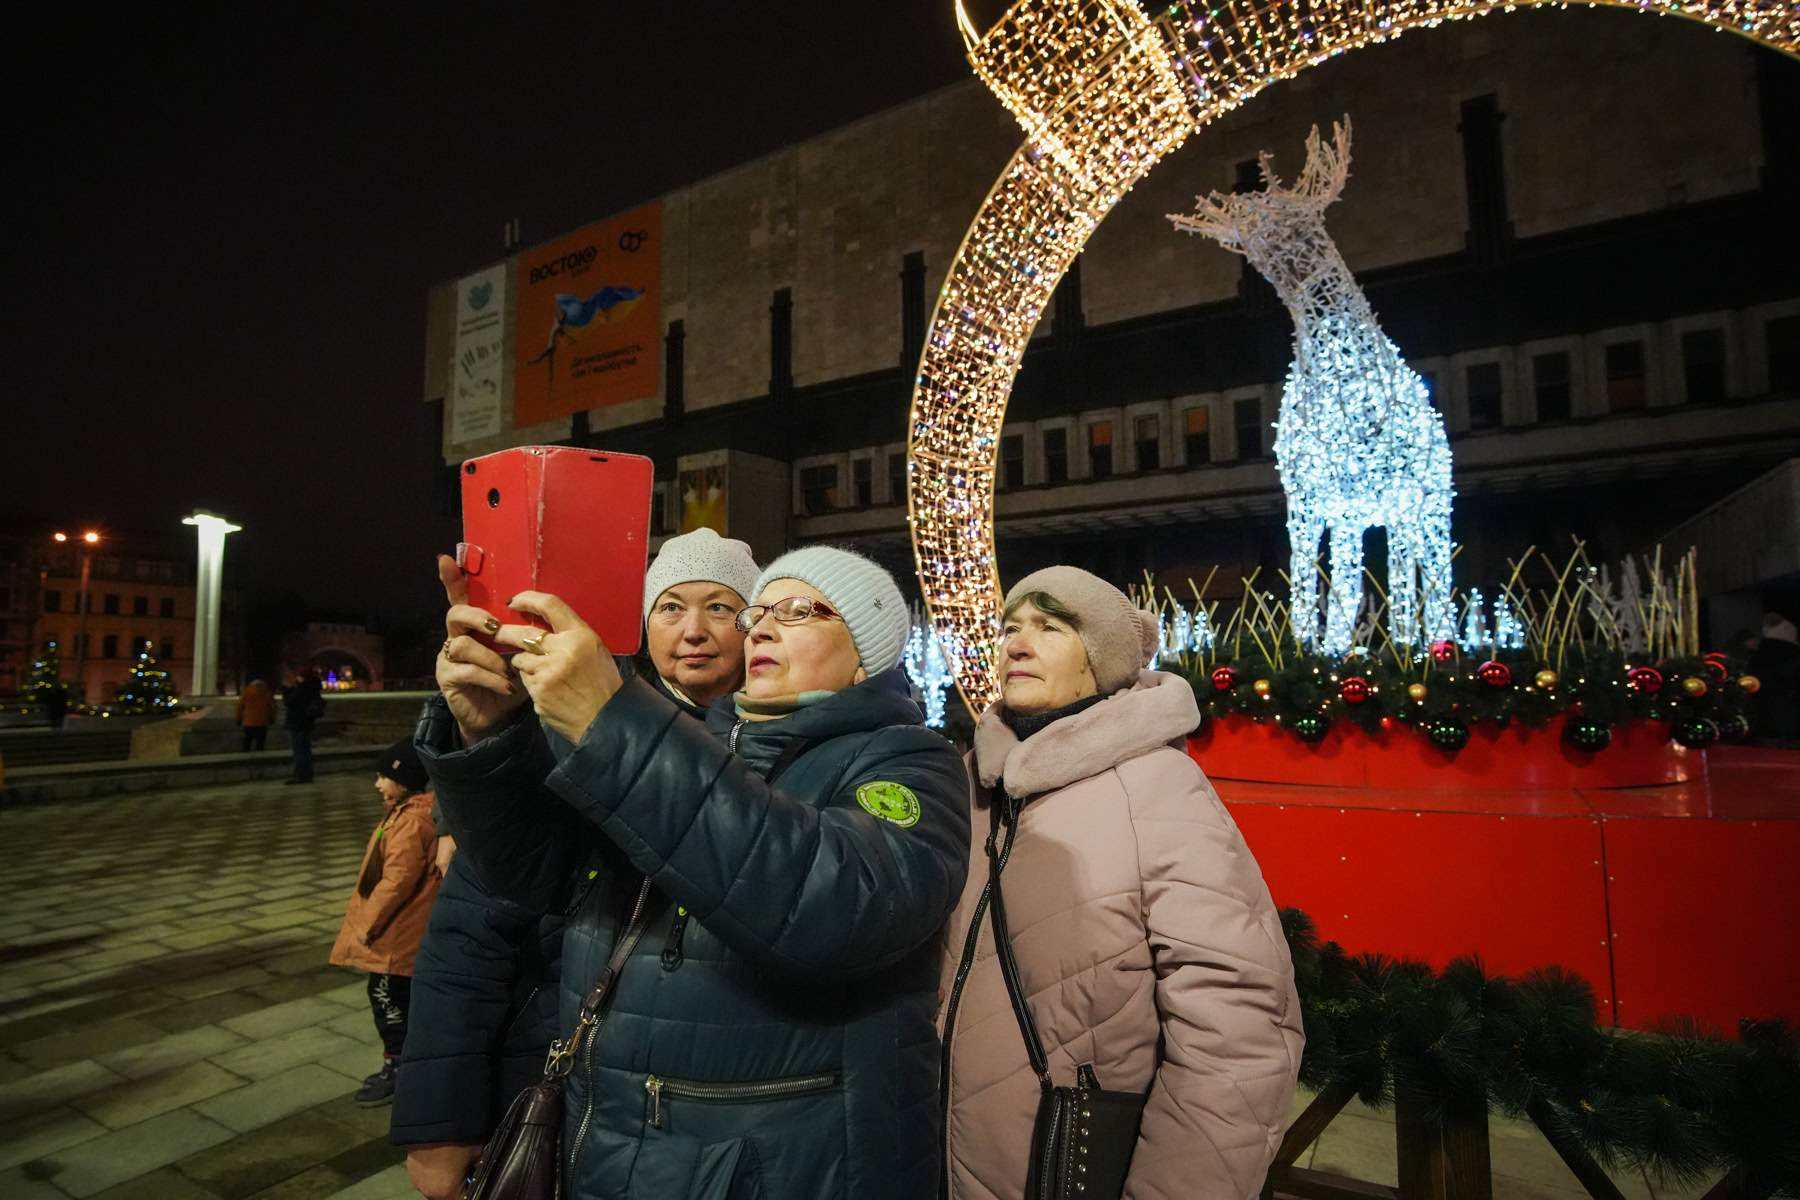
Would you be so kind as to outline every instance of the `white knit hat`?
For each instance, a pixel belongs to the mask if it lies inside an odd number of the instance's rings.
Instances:
[[[746,542],[723,538],[713,529],[702,527],[692,532],[668,538],[645,576],[644,613],[647,617],[657,598],[668,589],[690,582],[708,582],[720,584],[737,593],[744,604],[754,600],[759,569]]]
[[[890,573],[876,563],[852,551],[828,546],[810,546],[785,553],[766,568],[755,582],[755,597],[760,597],[763,588],[773,580],[785,578],[797,579],[815,588],[845,620],[865,671],[871,676],[899,664],[911,623],[905,600]]]

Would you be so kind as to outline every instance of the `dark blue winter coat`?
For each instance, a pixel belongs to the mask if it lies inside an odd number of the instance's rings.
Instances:
[[[440,888],[414,966],[407,1038],[394,1096],[389,1141],[403,1145],[444,1142],[485,1142],[513,1097],[541,1077],[557,1018],[557,983],[563,923],[559,915],[545,917],[484,890],[464,855],[457,853]]]
[[[915,1200],[935,1194],[939,1171],[936,1010],[941,931],[965,884],[969,830],[966,773],[952,745],[929,730],[895,670],[778,720],[744,723],[723,700],[701,729],[647,683],[629,680],[575,746],[539,729],[529,712],[493,738],[462,750],[444,702],[428,704],[417,742],[460,849],[492,889],[538,911],[571,910],[564,941],[561,1034],[572,1028],[575,1012],[647,884],[652,926],[620,976],[609,1013],[568,1082],[565,1176],[574,1200],[733,1200],[737,1198]]]

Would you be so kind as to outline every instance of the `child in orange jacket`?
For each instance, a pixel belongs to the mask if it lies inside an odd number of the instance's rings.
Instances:
[[[382,755],[375,787],[389,807],[370,839],[344,921],[330,955],[331,963],[369,972],[368,992],[377,1030],[383,1045],[382,1070],[366,1078],[353,1100],[368,1108],[392,1103],[396,1070],[405,1040],[413,964],[442,877],[435,864],[435,834],[428,777],[410,740],[397,743]]]

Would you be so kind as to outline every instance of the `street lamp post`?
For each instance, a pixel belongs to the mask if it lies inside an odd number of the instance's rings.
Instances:
[[[80,581],[77,600],[78,610],[78,625],[76,638],[75,692],[83,704],[87,701],[85,685],[85,663],[88,639],[86,629],[89,606],[89,593],[92,547],[100,541],[100,534],[91,530],[82,534],[82,541],[86,547],[82,552]],[[53,539],[61,544],[68,541],[67,534],[56,532]]]
[[[196,527],[199,551],[196,596],[194,656],[190,695],[215,695],[217,691],[219,621],[223,555],[226,535],[243,528],[214,513],[198,509],[182,523]]]

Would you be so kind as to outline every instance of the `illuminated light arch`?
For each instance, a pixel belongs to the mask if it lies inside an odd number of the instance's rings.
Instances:
[[[949,270],[922,352],[908,427],[909,522],[921,589],[933,624],[952,652],[958,688],[977,713],[993,698],[998,596],[992,515],[996,451],[1006,403],[1024,351],[1054,288],[1092,233],[1125,193],[1194,131],[1276,83],[1346,51],[1391,40],[1408,30],[1554,2],[1476,3],[1445,0],[1176,0],[1151,18],[1131,0],[1020,0],[984,35],[974,28],[957,0],[956,15],[975,73],[1018,119],[1027,136],[988,193]],[[1697,20],[1800,57],[1800,5],[1772,0],[1600,0],[1597,5]]]

